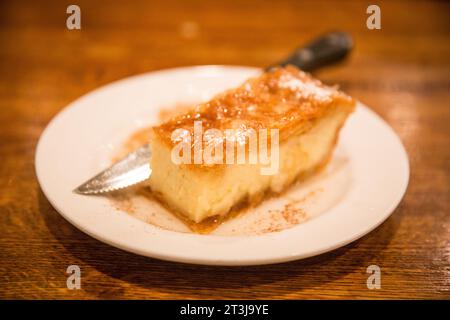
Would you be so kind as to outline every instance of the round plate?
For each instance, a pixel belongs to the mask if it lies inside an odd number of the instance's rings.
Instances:
[[[133,77],[110,84],[85,95],[69,105],[53,119],[41,136],[37,149],[35,165],[38,179],[43,191],[56,210],[73,225],[95,238],[116,247],[138,254],[160,259],[190,263],[217,265],[251,265],[275,263],[305,258],[338,248],[365,235],[384,221],[395,209],[405,192],[409,177],[409,168],[407,155],[401,142],[392,129],[377,115],[360,103],[350,117],[341,132],[337,149],[327,171],[277,199],[267,201],[243,216],[252,216],[252,212],[264,211],[267,206],[275,207],[283,205],[283,201],[294,192],[303,194],[318,187],[323,195],[305,205],[312,212],[305,221],[280,231],[270,232],[243,232],[235,234],[221,226],[218,231],[208,235],[196,234],[184,231],[167,230],[145,222],[123,211],[105,197],[79,195],[72,192],[74,188],[109,165],[113,154],[130,134],[140,128],[157,123],[159,113],[162,109],[181,103],[192,103],[206,100],[222,90],[238,85],[251,76],[258,74],[259,69],[244,67],[216,66],[199,66],[159,71]]]

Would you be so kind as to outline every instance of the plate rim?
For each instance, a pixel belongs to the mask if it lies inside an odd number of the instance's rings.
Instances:
[[[102,237],[76,222],[51,198],[43,180],[42,173],[39,168],[40,157],[45,140],[54,125],[71,109],[84,99],[109,87],[120,85],[120,83],[138,79],[142,77],[152,76],[156,77],[161,74],[183,71],[193,70],[207,70],[212,68],[220,71],[224,69],[246,70],[256,72],[262,69],[244,66],[212,65],[199,65],[195,66],[179,67],[147,72],[117,80],[99,87],[84,94],[68,104],[53,117],[42,132],[36,147],[35,156],[35,171],[39,185],[46,198],[55,210],[65,219],[79,230],[100,241],[122,250],[149,257],[164,260],[193,264],[227,266],[262,265],[279,263],[302,259],[322,254],[346,245],[360,238],[374,230],[384,222],[395,210],[400,203],[406,192],[409,183],[410,173],[409,159],[405,148],[400,138],[391,126],[375,112],[360,102],[358,102],[358,107],[363,109],[385,126],[395,138],[401,149],[405,179],[401,189],[397,193],[397,197],[392,202],[380,219],[370,227],[353,236],[322,249],[306,254],[301,254],[285,255],[281,257],[275,257],[252,259],[239,259],[235,260],[225,259],[204,259],[181,256],[177,256],[146,251],[117,242]],[[267,237],[271,238],[275,234],[281,234],[288,230],[253,237]],[[189,234],[184,234],[193,237],[202,237],[204,240],[205,235]],[[173,233],[173,231],[158,229],[163,234],[167,232]],[[244,238],[248,238],[248,236],[233,236],[234,239]],[[213,236],[216,237],[225,237],[223,236]]]

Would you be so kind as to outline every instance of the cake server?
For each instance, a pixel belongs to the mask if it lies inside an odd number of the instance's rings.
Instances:
[[[130,153],[124,158],[105,170],[101,172],[78,187],[73,192],[86,195],[106,193],[129,187],[149,179],[152,171],[150,167],[151,150],[149,143]],[[348,54],[352,47],[352,40],[349,34],[344,32],[331,32],[320,37],[305,46],[298,48],[289,56],[286,59],[264,69],[267,71],[277,66],[294,65],[300,69],[305,71],[309,71],[338,61],[342,59]]]

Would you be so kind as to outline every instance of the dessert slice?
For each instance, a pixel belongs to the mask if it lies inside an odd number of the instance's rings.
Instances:
[[[152,150],[150,187],[160,200],[177,212],[191,221],[198,223],[209,217],[226,215],[235,207],[244,203],[254,204],[260,202],[266,193],[280,193],[298,179],[316,171],[327,163],[335,146],[340,129],[356,104],[352,98],[332,87],[328,87],[293,66],[275,69],[248,80],[239,87],[220,94],[210,101],[172,118],[168,121],[152,129],[151,146]]]

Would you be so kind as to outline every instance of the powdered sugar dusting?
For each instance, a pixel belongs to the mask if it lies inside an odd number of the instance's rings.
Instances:
[[[319,81],[301,79],[293,76],[290,74],[285,74],[280,77],[278,85],[281,88],[286,88],[296,92],[300,96],[311,97],[322,100],[328,99],[332,98],[335,92],[333,88],[323,86]],[[307,78],[306,74],[301,73],[299,74],[305,78]]]

